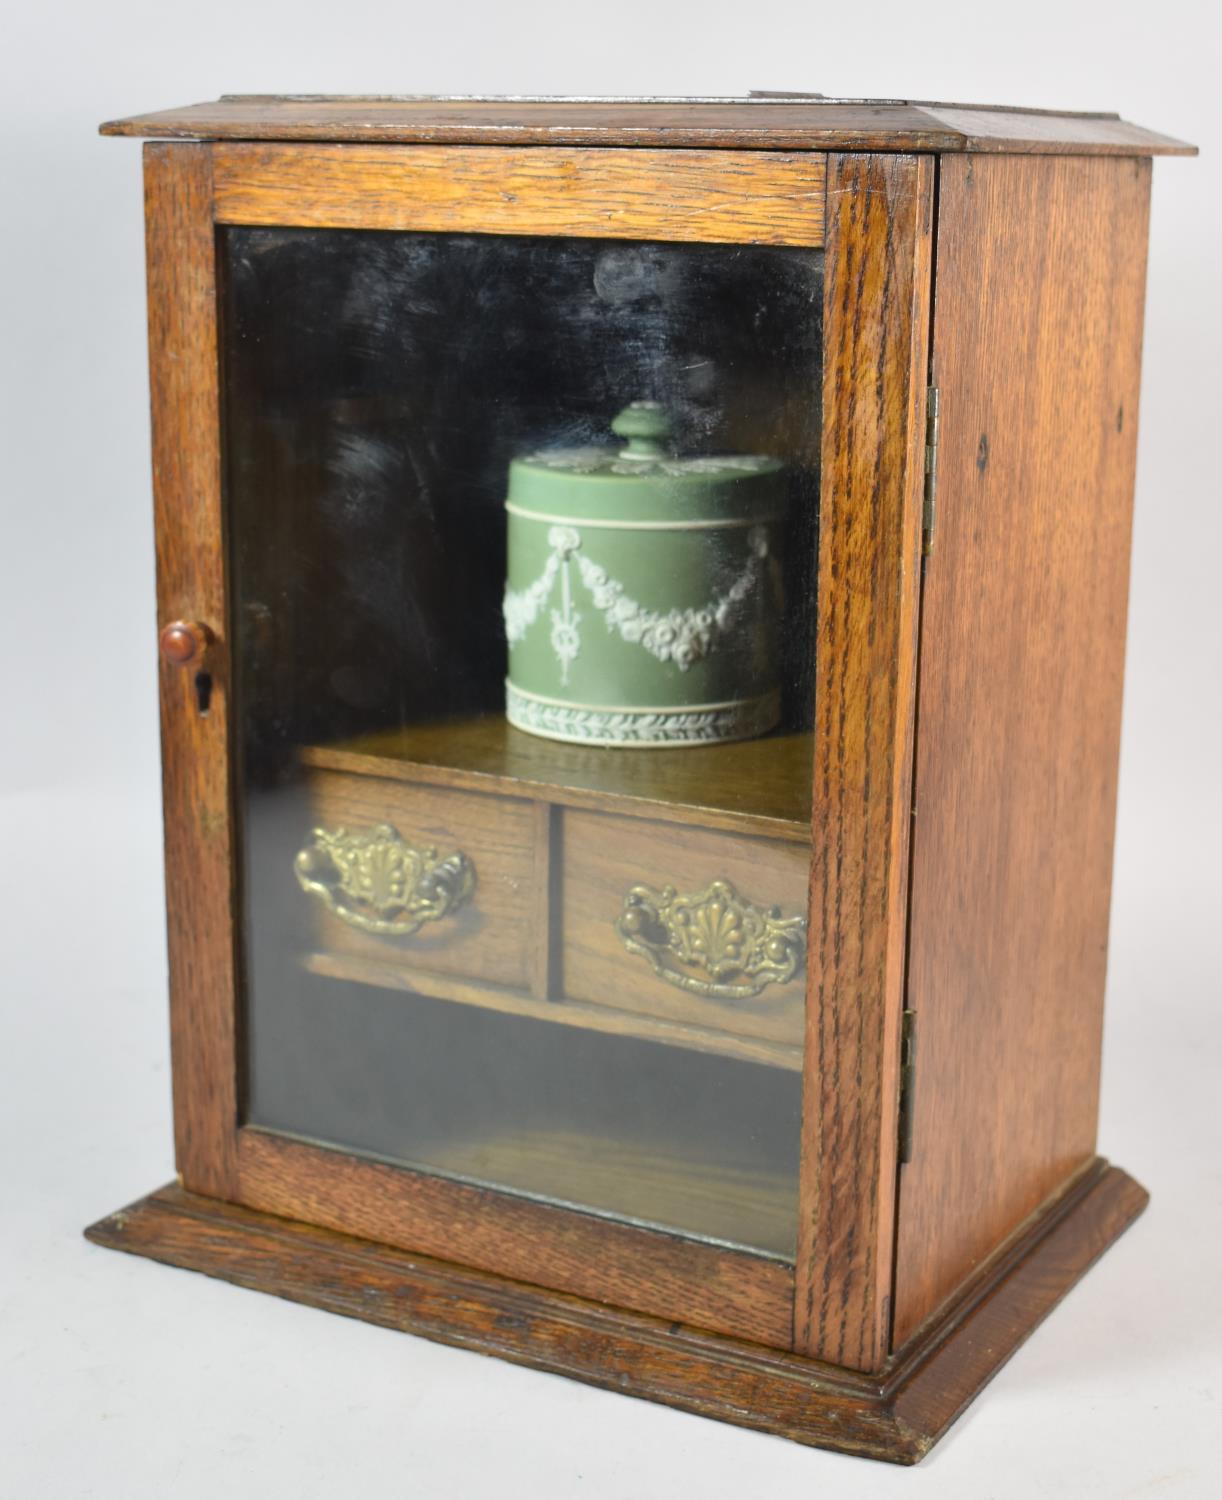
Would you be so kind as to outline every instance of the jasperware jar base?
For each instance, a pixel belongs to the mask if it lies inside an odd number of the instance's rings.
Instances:
[[[594,746],[636,748],[659,748],[720,743],[760,736],[775,727],[780,720],[780,696],[778,692],[727,703],[684,705],[677,708],[593,705],[564,702],[521,691],[508,681],[506,685],[506,713],[511,726],[548,739]]]

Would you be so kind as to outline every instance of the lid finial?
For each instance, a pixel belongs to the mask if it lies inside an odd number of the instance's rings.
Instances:
[[[621,411],[611,423],[611,429],[617,436],[627,439],[627,445],[620,456],[624,458],[648,460],[666,457],[668,453],[667,440],[671,434],[671,420],[660,402],[642,400],[633,402]]]

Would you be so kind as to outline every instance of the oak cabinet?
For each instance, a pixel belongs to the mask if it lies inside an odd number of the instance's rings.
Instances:
[[[1146,1201],[1142,1188],[1097,1156],[1095,1140],[1151,155],[1190,149],[1111,118],[792,98],[727,101],[226,100],[104,127],[150,138],[145,160],[177,1182],[90,1229],[95,1241],[826,1447],[913,1462]],[[608,506],[565,514],[563,482],[536,580],[505,594],[508,464],[532,453],[543,470],[657,480],[658,510],[626,523]],[[729,503],[710,516],[667,509],[681,478],[768,473],[768,529]],[[506,722],[506,631],[536,631],[532,701]],[[642,400],[657,438],[609,450],[615,413]],[[629,673],[585,703],[565,691],[574,661]]]

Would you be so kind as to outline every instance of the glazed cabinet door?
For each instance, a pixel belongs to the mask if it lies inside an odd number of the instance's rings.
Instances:
[[[904,777],[906,597],[874,604],[892,648],[865,664],[855,599],[827,616],[818,591],[893,584],[864,529],[876,525],[897,570],[910,539],[906,461],[889,431],[920,417],[898,369],[883,369],[887,411],[849,413],[847,385],[902,348],[911,371],[919,233],[904,215],[924,189],[918,159],[896,158],[877,219],[835,228],[855,266],[888,254],[885,327],[829,295],[823,157],[767,153],[243,145],[151,145],[147,156],[159,556],[163,683],[177,1139],[187,1188],[608,1302],[781,1346],[798,1345],[816,1347],[828,1326],[803,1292],[823,1265],[829,1179],[819,1182],[830,1006],[844,1004],[846,939],[877,972],[879,1032],[888,1024],[897,866],[853,847],[893,837],[872,799]],[[874,883],[850,938],[833,934],[846,900],[829,894],[828,839]],[[819,556],[820,466],[853,514],[836,514]],[[837,790],[844,775],[869,779],[868,808]],[[854,720],[861,667],[872,673],[867,717]],[[840,351],[825,350],[824,305]]]

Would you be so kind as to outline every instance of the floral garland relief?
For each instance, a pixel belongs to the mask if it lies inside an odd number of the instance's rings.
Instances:
[[[506,589],[503,608],[507,638],[511,645],[520,641],[539,616],[559,576],[561,584],[560,608],[551,608],[551,645],[561,667],[561,683],[567,687],[569,668],[579,655],[581,613],[574,606],[570,568],[573,560],[596,609],[602,613],[609,630],[617,632],[626,643],[638,644],[661,662],[673,662],[682,672],[712,653],[721,638],[732,633],[741,609],[757,584],[768,552],[767,528],[755,525],[747,534],[749,559],[729,588],[702,608],[656,612],[646,608],[626,594],[625,587],[581,551],[582,540],[577,528],[555,525],[548,531],[549,556],[540,576],[525,590]]]

